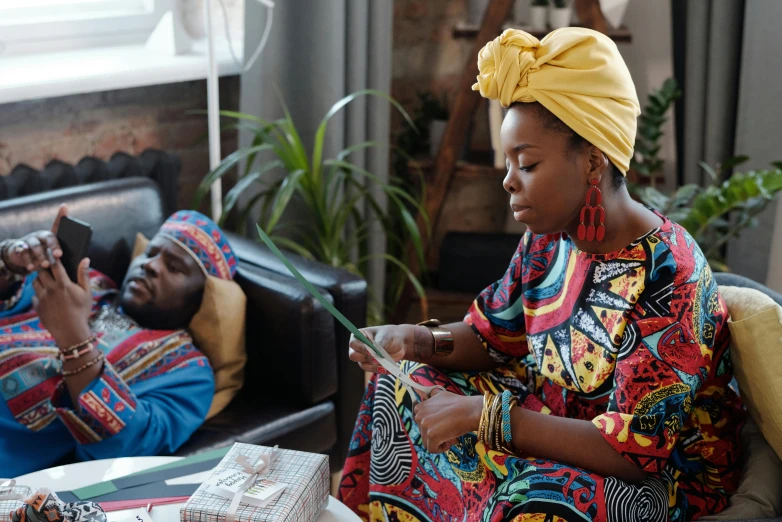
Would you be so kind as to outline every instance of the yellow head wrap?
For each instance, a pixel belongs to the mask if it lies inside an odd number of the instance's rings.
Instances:
[[[622,173],[626,174],[632,156],[636,131],[636,122],[640,109],[632,78],[614,42],[602,33],[582,28],[564,28],[550,32],[542,41],[521,30],[509,29],[483,47],[478,56],[479,75],[473,88],[486,98],[500,101],[505,108],[515,102],[539,102],[578,134],[605,153]]]

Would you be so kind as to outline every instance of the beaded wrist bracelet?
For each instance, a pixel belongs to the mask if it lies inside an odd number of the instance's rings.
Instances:
[[[85,340],[79,343],[73,345],[64,350],[60,350],[59,357],[64,360],[70,360],[77,359],[91,350],[94,346],[98,339],[97,334],[93,334]]]
[[[98,355],[93,359],[85,363],[81,366],[73,370],[69,371],[63,370],[62,375],[63,377],[67,377],[76,375],[84,371],[90,367],[98,363],[104,359],[104,354],[101,350]]]

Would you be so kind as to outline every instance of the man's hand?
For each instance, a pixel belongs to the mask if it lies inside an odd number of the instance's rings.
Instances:
[[[477,431],[483,406],[483,396],[465,396],[456,394],[438,389],[434,389],[429,398],[416,405],[414,409],[415,421],[419,428],[425,448],[431,453],[443,453],[458,442],[458,438],[467,433]]]
[[[64,350],[89,338],[91,334],[88,323],[92,307],[92,299],[89,274],[89,259],[85,258],[80,263],[78,269],[78,284],[72,282],[69,278],[64,267],[60,261],[56,261],[50,270],[40,270],[36,279],[33,284],[36,295],[33,301],[33,305],[39,316],[43,325],[52,335],[60,348]]]
[[[32,272],[42,269],[49,269],[52,262],[60,258],[63,254],[56,236],[61,218],[67,214],[67,206],[61,205],[52,227],[51,231],[41,230],[26,235],[10,245],[6,254],[6,260],[9,265],[18,272]]]

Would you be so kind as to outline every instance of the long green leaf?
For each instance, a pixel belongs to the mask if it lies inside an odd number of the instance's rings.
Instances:
[[[239,198],[247,188],[255,182],[266,172],[274,168],[281,167],[282,163],[278,161],[273,161],[266,164],[258,171],[243,177],[237,183],[225,196],[223,204],[223,213],[220,219],[219,226],[224,226],[226,220]]]
[[[414,288],[416,292],[422,300],[423,304],[426,300],[426,293],[424,288],[418,279],[406,265],[396,258],[388,254],[371,254],[359,260],[359,262],[365,261],[371,259],[382,258],[394,264],[404,272]]]
[[[400,205],[399,210],[402,217],[403,223],[412,242],[418,259],[419,266],[424,267],[426,266],[424,249],[418,226],[415,220],[407,209]]]
[[[273,231],[275,226],[281,217],[296,190],[299,190],[299,180],[306,174],[305,170],[301,169],[287,175],[275,197],[272,207],[272,214],[267,225],[268,230]]]
[[[335,165],[344,169],[371,179],[385,192],[390,196],[393,194],[406,200],[417,210],[424,220],[427,236],[431,236],[431,224],[427,213],[423,204],[404,191],[385,182],[375,175],[368,171],[348,162],[333,160],[328,160],[323,164],[330,165]]]
[[[224,227],[226,221],[242,193],[251,185],[259,179],[261,175],[259,172],[254,172],[240,179],[238,183],[227,193],[223,201],[223,212],[219,219],[218,224],[220,227]]]
[[[264,150],[268,150],[273,147],[268,144],[263,144],[253,147],[240,149],[227,156],[214,171],[210,172],[202,181],[197,190],[191,208],[199,208],[204,198],[215,181],[221,178],[226,174],[243,159],[254,153]]]
[[[341,161],[346,159],[349,155],[360,150],[366,149],[379,146],[378,142],[372,141],[365,141],[345,148],[336,155],[336,159]]]
[[[236,119],[242,120],[249,121],[262,125],[266,127],[272,127],[280,121],[270,121],[250,114],[234,111],[226,110],[222,110],[219,112],[220,116]]]
[[[367,89],[352,93],[338,101],[333,105],[324,117],[316,131],[312,159],[312,163],[313,177],[317,179],[320,175],[321,164],[323,157],[323,148],[326,130],[329,120],[349,103],[361,96],[376,96],[384,99],[391,103],[403,116],[412,127],[415,128],[415,124],[403,107],[395,100],[387,94],[381,91],[372,89]]]
[[[294,252],[310,260],[315,260],[314,255],[305,247],[301,245],[295,241],[285,237],[277,235],[275,235],[273,241]]]
[[[241,210],[238,222],[242,233],[246,233],[246,223],[254,207],[264,198],[268,199],[270,195],[275,194],[285,179],[280,179],[272,184],[264,190],[256,194],[245,204],[243,209]]]
[[[718,181],[719,177],[716,171],[709,165],[705,162],[701,160],[698,164],[711,178],[714,182]]]

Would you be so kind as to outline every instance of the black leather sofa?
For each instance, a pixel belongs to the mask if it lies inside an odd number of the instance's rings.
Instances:
[[[342,468],[363,390],[363,376],[359,368],[347,359],[348,333],[288,272],[266,248],[251,240],[231,235],[230,240],[240,260],[236,279],[248,297],[246,343],[248,358],[244,388],[225,410],[205,423],[176,454],[187,455],[240,442],[269,445],[329,454],[333,471]],[[145,178],[129,178],[40,193],[0,202],[0,238],[17,237],[34,230],[49,228],[60,203],[68,202],[71,214],[92,224],[94,231],[89,256],[94,267],[121,283],[126,271],[137,231],[151,238],[167,216],[157,184]],[[364,325],[366,314],[366,282],[352,274],[290,254],[290,259],[308,280],[330,295],[336,307],[359,327]]]

